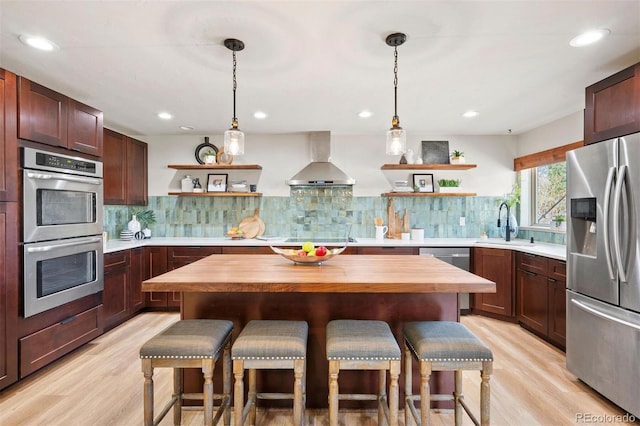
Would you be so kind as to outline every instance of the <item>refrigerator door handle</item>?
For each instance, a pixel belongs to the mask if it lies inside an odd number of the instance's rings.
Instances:
[[[615,188],[614,195],[613,223],[614,231],[613,237],[615,258],[620,279],[621,282],[627,282],[627,275],[624,269],[624,265],[622,257],[620,239],[620,214],[622,203],[621,198],[624,184],[626,179],[627,168],[626,164],[619,167],[619,173]]]
[[[579,308],[592,314],[602,318],[640,331],[640,325],[636,324],[630,322],[616,317],[603,312],[594,307],[588,305],[582,302],[572,298],[571,303],[575,305]]]
[[[610,280],[614,280],[616,278],[614,273],[613,264],[611,253],[609,230],[609,211],[611,204],[611,190],[614,185],[613,181],[616,174],[616,167],[611,167],[608,172],[605,185],[603,216],[604,248],[606,261]]]

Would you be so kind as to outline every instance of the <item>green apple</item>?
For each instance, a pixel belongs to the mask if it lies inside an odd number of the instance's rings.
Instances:
[[[303,250],[308,253],[313,250],[314,250],[315,247],[313,243],[309,241],[305,241],[302,246],[302,250]]]

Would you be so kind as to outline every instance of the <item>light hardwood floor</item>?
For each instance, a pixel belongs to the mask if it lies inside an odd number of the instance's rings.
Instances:
[[[138,354],[140,344],[179,318],[177,313],[143,313],[18,384],[0,393],[0,425],[48,425],[53,426],[86,425],[101,426],[142,424],[142,387],[143,381]],[[515,325],[477,316],[466,316],[461,321],[494,350],[494,373],[491,379],[491,416],[493,425],[566,425],[579,424],[576,417],[580,413],[595,416],[623,416],[623,412],[591,390],[566,370],[564,353]],[[340,423],[346,426],[365,426],[378,424],[375,410],[340,412]],[[170,369],[157,369],[155,374],[156,406],[163,405],[171,391]],[[281,426],[290,425],[290,412],[286,410],[259,411],[258,425]],[[464,373],[463,390],[472,407],[478,407],[479,387],[479,374],[475,372]],[[328,425],[327,410],[307,410],[307,424],[313,426]],[[183,425],[202,425],[202,412],[188,411],[183,416]],[[433,425],[453,425],[453,414],[447,412],[432,414]],[[172,416],[170,412],[161,424],[172,425]],[[473,424],[465,418],[463,425]],[[605,421],[606,424],[625,424]],[[309,385],[308,393],[314,389]]]

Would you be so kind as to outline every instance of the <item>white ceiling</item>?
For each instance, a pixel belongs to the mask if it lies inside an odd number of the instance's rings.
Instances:
[[[158,1],[18,1],[0,0],[0,66],[104,111],[106,126],[134,135],[184,134],[179,125],[193,126],[196,134],[221,134],[230,124],[232,113],[232,55],[221,43],[226,38],[239,38],[247,47],[238,54],[237,114],[241,129],[248,133],[283,133],[329,130],[336,134],[382,135],[390,125],[393,109],[393,49],[385,44],[385,37],[392,32],[406,32],[408,40],[399,50],[399,114],[402,126],[410,132],[428,135],[505,134],[511,128],[515,135],[584,109],[584,87],[640,61],[640,1],[589,0],[487,1]],[[580,48],[569,47],[569,39],[589,28],[609,28],[612,34],[596,45]],[[28,48],[17,39],[20,34],[44,35],[61,48],[49,53]],[[461,114],[470,108],[481,112],[475,119],[462,119]],[[176,116],[170,121],[160,121],[155,115],[167,110]],[[251,115],[259,109],[269,114],[267,120],[257,120]],[[366,108],[374,114],[369,120],[358,118],[357,113]]]

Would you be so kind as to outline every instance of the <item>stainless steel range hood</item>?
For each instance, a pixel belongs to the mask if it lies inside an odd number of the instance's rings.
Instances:
[[[318,131],[309,133],[309,138],[311,146],[312,161],[289,180],[286,182],[292,186],[335,186],[354,185],[356,181],[332,163],[330,158],[331,150],[330,144],[331,134],[329,131]]]

